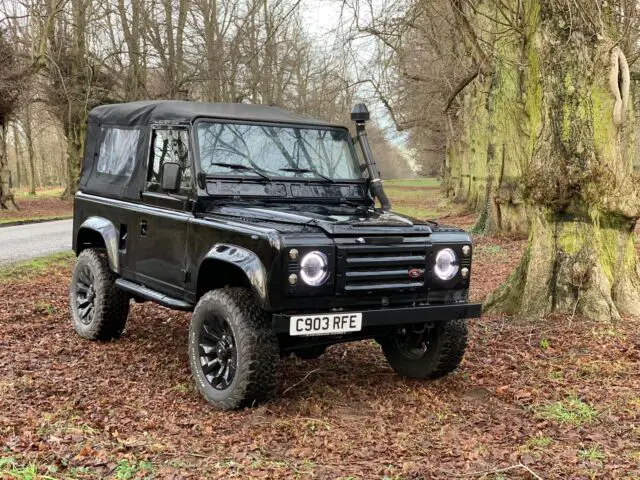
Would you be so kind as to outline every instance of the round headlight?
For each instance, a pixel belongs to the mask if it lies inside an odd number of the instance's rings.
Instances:
[[[441,280],[451,280],[457,273],[459,268],[457,256],[453,250],[449,248],[444,249],[439,251],[436,256],[434,272]]]
[[[319,286],[325,283],[329,276],[327,256],[323,253],[318,251],[312,251],[303,256],[300,262],[300,277],[307,285],[314,286]]]

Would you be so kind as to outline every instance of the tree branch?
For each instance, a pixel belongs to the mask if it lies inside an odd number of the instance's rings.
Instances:
[[[461,80],[448,97],[444,108],[442,113],[445,113],[449,110],[455,99],[465,87],[469,85],[480,73],[480,69],[478,68],[472,71],[466,76]]]

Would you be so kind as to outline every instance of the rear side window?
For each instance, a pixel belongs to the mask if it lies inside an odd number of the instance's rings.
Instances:
[[[102,135],[102,139],[97,167],[98,172],[109,175],[124,176],[131,176],[133,172],[136,153],[140,136],[140,130],[136,129],[124,129],[109,127],[104,127],[101,129]]]

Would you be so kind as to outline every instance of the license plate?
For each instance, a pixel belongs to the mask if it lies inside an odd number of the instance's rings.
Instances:
[[[362,313],[328,313],[326,314],[314,314],[299,316],[292,316],[290,319],[290,336],[311,335],[322,335],[339,334],[360,331],[362,328]]]

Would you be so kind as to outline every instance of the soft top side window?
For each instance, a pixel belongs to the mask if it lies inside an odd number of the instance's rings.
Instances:
[[[192,178],[188,149],[189,136],[187,128],[154,128],[152,135],[151,152],[147,177],[147,191],[161,191],[162,178],[161,180],[162,165],[167,162],[178,163],[180,166],[180,188],[179,193],[185,195],[189,194],[192,189],[191,176]]]
[[[133,172],[140,134],[140,129],[127,129],[112,127],[101,127],[101,141],[97,166],[97,171],[103,174],[119,176],[131,176]]]

